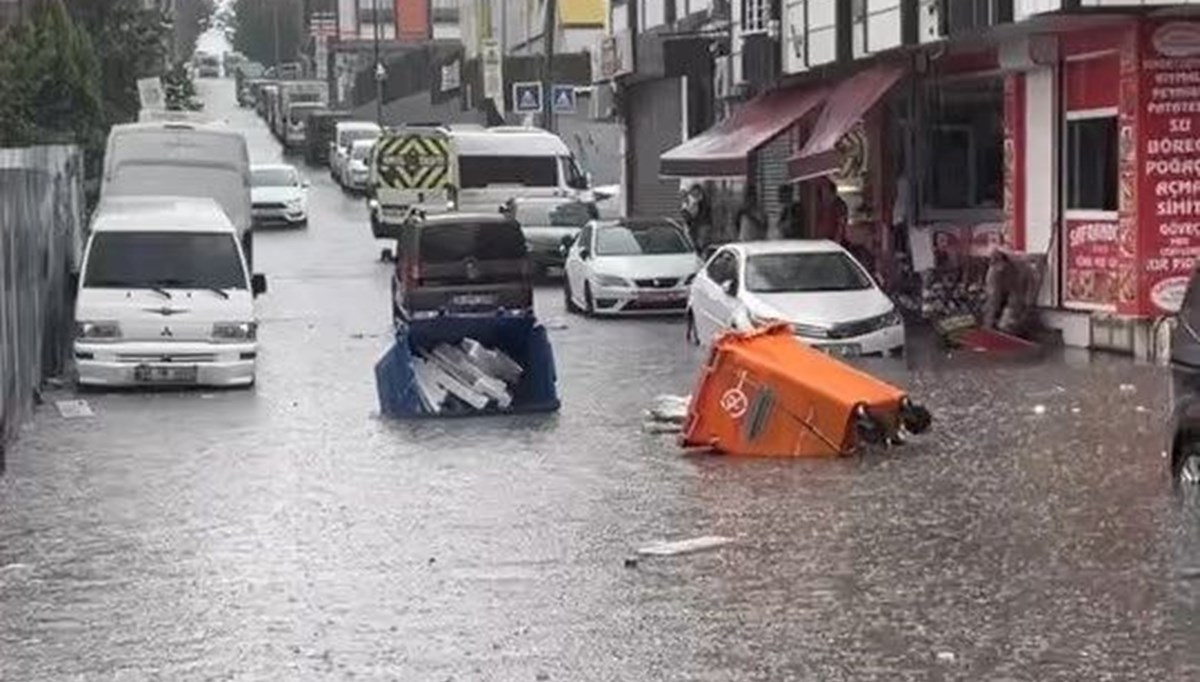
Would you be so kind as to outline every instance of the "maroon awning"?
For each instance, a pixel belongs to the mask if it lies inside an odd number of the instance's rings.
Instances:
[[[747,174],[749,154],[785,131],[824,101],[827,92],[825,88],[808,88],[792,87],[767,92],[745,103],[729,117],[703,133],[686,141],[663,154],[660,163],[660,175],[671,177],[718,177],[743,176]]]
[[[880,64],[854,75],[836,86],[830,94],[807,142],[800,152],[789,160],[789,173],[792,180],[797,181],[823,176],[835,171],[841,166],[836,146],[841,139],[906,73],[906,67],[898,64]]]

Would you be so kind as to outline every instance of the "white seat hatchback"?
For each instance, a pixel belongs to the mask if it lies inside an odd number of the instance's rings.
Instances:
[[[694,341],[707,343],[720,333],[733,327],[759,326],[775,321],[787,322],[800,340],[838,355],[900,354],[905,346],[905,326],[895,305],[851,254],[834,242],[822,240],[788,240],[740,243],[723,246],[712,255],[692,285],[687,310],[688,334]]]

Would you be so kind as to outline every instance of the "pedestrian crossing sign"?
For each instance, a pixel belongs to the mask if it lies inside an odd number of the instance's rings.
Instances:
[[[515,111],[521,113],[534,113],[543,110],[543,94],[541,82],[521,82],[513,84],[513,103]]]
[[[576,112],[576,93],[575,86],[571,85],[555,85],[553,89],[553,105],[555,113],[566,114],[572,114]]]

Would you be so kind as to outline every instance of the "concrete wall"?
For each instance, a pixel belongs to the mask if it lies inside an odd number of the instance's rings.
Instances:
[[[4,465],[4,443],[16,434],[18,426],[31,414],[33,397],[45,378],[66,372],[73,325],[71,273],[77,268],[82,241],[84,205],[81,156],[75,148],[58,146],[23,149],[0,149],[0,472]]]

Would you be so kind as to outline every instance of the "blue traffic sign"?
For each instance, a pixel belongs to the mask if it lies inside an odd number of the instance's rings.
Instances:
[[[566,114],[571,114],[576,113],[576,107],[577,103],[575,86],[571,85],[555,85],[553,88],[553,97],[552,102],[555,113]]]
[[[520,113],[536,113],[543,110],[543,91],[541,82],[519,82],[512,85],[513,110]]]

